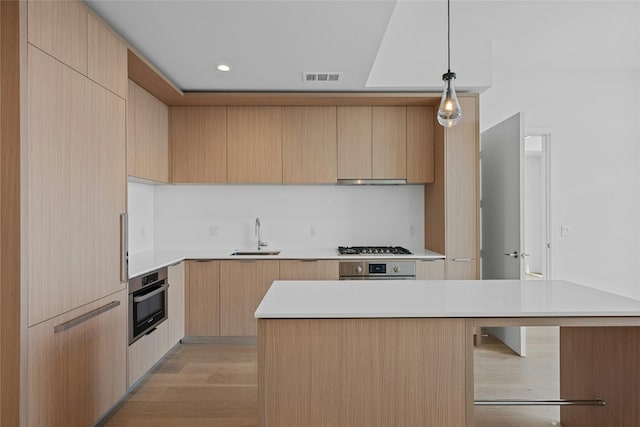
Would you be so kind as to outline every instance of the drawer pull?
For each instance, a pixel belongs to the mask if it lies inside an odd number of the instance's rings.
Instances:
[[[455,258],[451,260],[454,262],[471,262],[471,259],[469,258]]]
[[[54,333],[63,332],[71,328],[87,321],[95,317],[120,305],[120,301],[113,301],[103,306],[98,308],[80,316],[58,325],[54,325]]]
[[[138,296],[133,298],[134,303],[139,303],[149,299],[154,296],[166,291],[169,286],[169,284],[164,284],[166,285],[163,285],[157,289],[142,296]]]

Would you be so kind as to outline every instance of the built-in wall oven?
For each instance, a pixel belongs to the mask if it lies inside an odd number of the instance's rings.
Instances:
[[[166,267],[161,269],[136,277],[129,280],[129,343],[130,345],[141,337],[155,329],[158,325],[168,318],[168,271]]]

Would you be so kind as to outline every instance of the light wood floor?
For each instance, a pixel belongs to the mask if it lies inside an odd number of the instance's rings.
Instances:
[[[257,355],[255,346],[200,344],[182,344],[163,360],[101,425],[111,427],[132,426],[145,427],[167,426],[254,427],[258,425],[257,408]],[[558,398],[558,334],[556,328],[529,328],[527,334],[528,355],[525,359],[517,356],[495,340],[475,347],[476,399],[517,398]],[[559,410],[553,407],[521,408],[476,408],[476,427],[534,427],[559,425]]]

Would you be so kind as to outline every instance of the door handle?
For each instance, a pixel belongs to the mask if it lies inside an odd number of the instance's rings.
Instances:
[[[522,258],[530,256],[530,254],[526,253],[522,252],[524,253],[520,253],[522,254],[520,255]]]
[[[519,258],[517,257],[519,256],[517,251],[515,251],[511,253],[506,253],[503,255],[515,258]]]

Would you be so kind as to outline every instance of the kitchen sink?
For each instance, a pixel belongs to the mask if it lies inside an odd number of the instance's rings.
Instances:
[[[255,250],[253,251],[235,251],[230,255],[235,256],[257,256],[255,255],[262,256],[266,256],[270,255],[272,256],[279,255],[281,251],[277,250],[278,251],[260,250]]]

